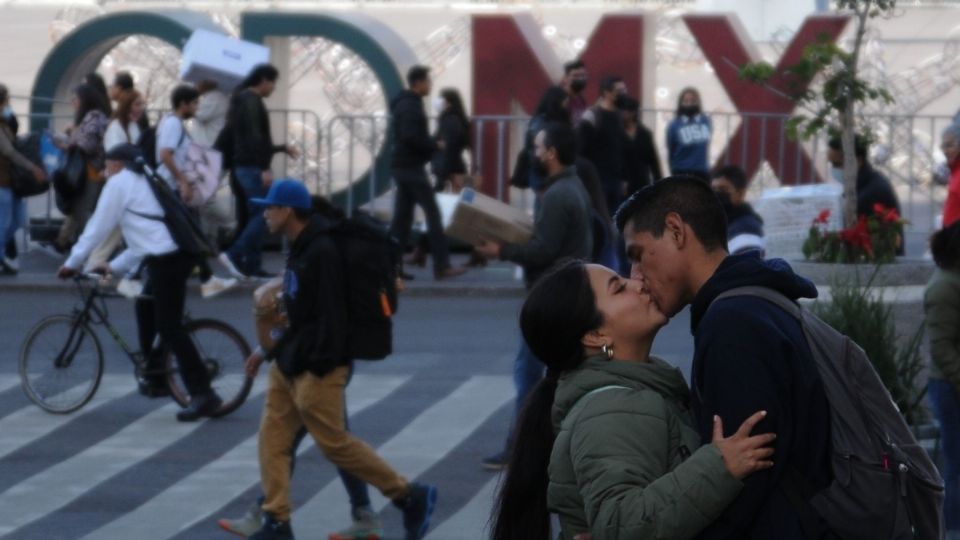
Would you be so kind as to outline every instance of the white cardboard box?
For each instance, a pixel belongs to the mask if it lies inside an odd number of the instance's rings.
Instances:
[[[262,45],[234,38],[218,33],[202,29],[197,29],[183,47],[180,74],[180,79],[195,83],[205,79],[216,81],[220,90],[228,93],[243,81],[255,65],[269,63],[270,53],[268,48]]]
[[[445,231],[446,235],[469,244],[476,245],[485,239],[510,244],[523,244],[529,241],[533,233],[533,220],[524,210],[509,205],[470,189],[464,189],[461,193]]]
[[[834,182],[828,183],[776,188],[764,190],[760,198],[754,205],[757,212],[764,219],[764,230],[767,256],[794,259],[802,259],[802,246],[808,235],[813,221],[824,210],[830,210],[830,218],[827,225],[828,230],[839,230],[842,226],[842,212],[843,186]]]

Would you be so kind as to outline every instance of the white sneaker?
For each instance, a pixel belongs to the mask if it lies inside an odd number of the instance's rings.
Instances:
[[[228,271],[231,275],[238,279],[246,279],[248,276],[242,272],[235,266],[233,262],[230,258],[227,253],[223,252],[218,256],[218,260]]]
[[[143,290],[143,284],[140,280],[123,277],[117,284],[117,292],[128,299],[134,299],[141,295]]]
[[[238,284],[238,280],[234,278],[222,278],[217,276],[213,276],[201,285],[201,294],[203,298],[211,298],[224,292],[234,287]]]
[[[3,262],[6,266],[15,271],[19,271],[20,267],[19,258],[11,258],[4,256],[3,258]]]
[[[261,529],[263,515],[259,504],[253,504],[244,516],[234,519],[225,518],[218,520],[218,525],[224,530],[242,537],[246,537],[251,536]]]

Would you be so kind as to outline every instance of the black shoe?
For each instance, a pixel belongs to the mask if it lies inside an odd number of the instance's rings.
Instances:
[[[9,265],[4,261],[0,258],[0,275],[7,276],[15,276],[19,273],[17,269]]]
[[[294,540],[294,536],[289,521],[284,522],[276,520],[268,513],[264,515],[264,521],[259,531],[248,537],[248,540]]]
[[[206,393],[194,396],[187,407],[176,415],[178,421],[185,422],[190,422],[195,421],[203,417],[207,417],[211,416],[219,409],[222,404],[222,399],[212,390]]]
[[[405,540],[420,540],[425,536],[429,528],[431,516],[435,508],[438,495],[436,487],[414,483],[410,485],[408,496],[402,500],[393,503],[402,510],[405,533]]]
[[[140,381],[138,384],[138,390],[140,394],[151,399],[169,397],[171,393],[166,383],[160,382],[152,382]]]

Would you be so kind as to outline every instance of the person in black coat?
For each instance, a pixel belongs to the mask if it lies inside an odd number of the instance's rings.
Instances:
[[[728,250],[729,254],[740,254],[754,251],[762,257],[765,253],[765,244],[762,217],[756,213],[750,204],[746,202],[746,194],[749,182],[745,172],[739,165],[728,165],[715,170],[712,176],[711,186],[724,208],[727,217],[728,229],[727,227]]]
[[[452,88],[446,88],[441,91],[436,103],[439,114],[435,139],[443,142],[443,147],[434,153],[431,163],[431,171],[435,177],[435,191],[442,191],[449,186],[455,192],[459,192],[464,186],[464,181],[467,170],[463,152],[471,146],[470,127],[470,122],[466,114],[462,99],[458,91]]]
[[[624,163],[624,174],[627,184],[627,194],[632,193],[663,178],[659,155],[655,145],[652,132],[638,120],[639,101],[629,96],[620,96],[617,100],[617,105],[622,114],[626,136]]]

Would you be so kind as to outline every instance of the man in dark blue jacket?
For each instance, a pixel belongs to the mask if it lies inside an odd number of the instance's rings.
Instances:
[[[415,206],[420,205],[426,217],[435,276],[438,280],[457,276],[465,272],[463,267],[453,268],[450,264],[448,247],[438,206],[425,167],[436,151],[443,148],[443,143],[430,137],[426,115],[424,111],[423,98],[430,94],[432,85],[428,67],[414,66],[409,71],[407,77],[409,88],[396,96],[391,103],[391,113],[393,148],[391,168],[396,188],[394,214],[390,232],[402,248],[406,248],[412,224]],[[413,276],[404,275],[407,280]]]
[[[718,414],[726,426],[736,426],[758,410],[768,411],[766,418],[755,431],[776,433],[774,468],[746,477],[741,495],[700,538],[757,539],[830,538],[819,519],[812,520],[814,531],[805,531],[801,523],[808,508],[794,479],[799,476],[817,491],[831,482],[829,404],[801,327],[787,312],[763,299],[746,296],[730,297],[710,306],[721,293],[743,286],[761,286],[777,290],[792,299],[817,297],[815,285],[794,273],[783,260],[764,261],[752,254],[728,256],[725,217],[721,204],[706,184],[689,177],[671,177],[637,192],[619,209],[615,221],[624,234],[633,277],[640,280],[664,313],[671,317],[690,304],[695,349],[691,379],[694,412],[704,443],[710,443],[713,416]]]
[[[728,252],[733,255],[754,252],[762,256],[765,252],[765,246],[762,217],[756,213],[750,204],[746,202],[746,197],[749,181],[744,170],[739,165],[726,165],[714,171],[712,175],[711,186],[723,206],[727,219],[727,230]]]

